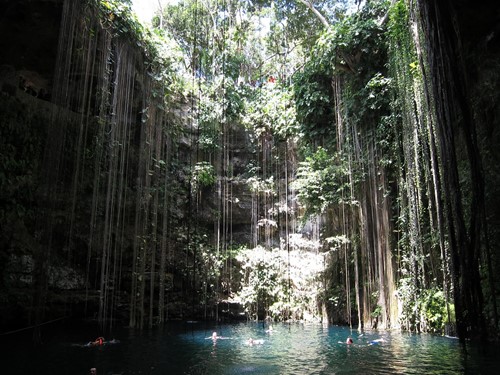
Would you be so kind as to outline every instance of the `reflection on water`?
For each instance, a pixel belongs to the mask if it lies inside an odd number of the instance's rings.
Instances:
[[[3,374],[88,374],[90,367],[97,367],[97,375],[118,374],[184,374],[188,375],[209,374],[213,375],[232,374],[410,374],[494,374],[500,365],[500,345],[478,346],[468,345],[466,354],[457,340],[438,336],[405,334],[397,332],[385,333],[368,332],[361,334],[343,327],[331,327],[309,324],[274,324],[272,332],[265,332],[269,328],[261,323],[209,326],[202,323],[176,323],[161,330],[143,331],[121,329],[114,334],[121,343],[99,347],[84,347],[85,343],[91,340],[89,330],[79,331],[69,329],[45,334],[46,342],[41,348],[33,349],[18,337],[11,337],[7,349],[1,352],[10,354],[2,362]],[[350,335],[353,339],[353,345],[344,344]],[[214,330],[220,338],[214,341],[211,336]],[[254,339],[254,345],[247,344],[250,338]]]

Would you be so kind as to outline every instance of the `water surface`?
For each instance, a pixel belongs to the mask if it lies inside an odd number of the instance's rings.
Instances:
[[[216,326],[190,322],[171,324],[163,329],[141,331],[129,329],[116,330],[113,335],[120,343],[98,347],[85,347],[85,343],[95,338],[91,329],[79,330],[67,328],[58,330],[45,328],[43,345],[36,349],[18,337],[10,337],[7,349],[1,351],[7,356],[2,362],[3,374],[88,374],[91,367],[97,368],[97,375],[118,374],[209,374],[213,375],[232,374],[273,374],[496,374],[500,364],[500,345],[468,344],[466,352],[456,339],[430,335],[420,335],[395,332],[388,333],[366,332],[362,334],[344,327],[328,326],[317,324],[274,324],[272,332],[266,332],[270,327],[261,323],[252,323]],[[248,338],[260,340],[260,345],[247,345]],[[214,330],[223,338],[214,341],[210,338]],[[345,341],[351,335],[354,344],[346,346]]]

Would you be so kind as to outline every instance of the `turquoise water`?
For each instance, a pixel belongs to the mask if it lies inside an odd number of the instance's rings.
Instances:
[[[465,351],[456,339],[429,335],[406,334],[397,332],[387,333],[367,332],[362,335],[345,327],[327,326],[316,324],[274,324],[272,333],[266,332],[268,326],[261,323],[209,326],[202,323],[175,323],[161,330],[141,331],[126,329],[115,331],[113,336],[121,342],[100,347],[85,347],[85,343],[95,338],[91,329],[82,330],[64,329],[44,333],[44,346],[35,349],[11,338],[9,348],[1,351],[6,355],[2,362],[2,374],[88,374],[91,367],[97,368],[97,374],[209,374],[213,375],[232,374],[455,374],[497,374],[500,367],[500,345],[468,345]],[[260,340],[260,344],[249,346],[246,341],[250,338]],[[213,341],[210,337],[214,330],[223,338]],[[348,346],[345,341],[349,335],[355,342]],[[370,343],[381,338],[383,342]]]

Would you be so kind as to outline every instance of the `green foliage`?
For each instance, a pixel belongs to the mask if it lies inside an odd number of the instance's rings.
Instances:
[[[389,37],[394,41],[399,40],[406,40],[409,35],[409,31],[408,27],[409,23],[409,15],[408,10],[403,0],[398,0],[394,5],[389,11],[390,16],[388,26],[387,28]]]
[[[340,155],[331,156],[324,148],[319,147],[316,152],[307,157],[305,161],[299,163],[297,174],[297,178],[293,183],[293,188],[297,190],[297,195],[301,204],[306,207],[306,214],[321,213],[325,211],[331,204],[339,204],[343,202],[343,197],[350,197],[348,178],[348,170],[347,165]]]
[[[275,183],[274,176],[270,176],[268,179],[264,180],[254,176],[247,179],[247,183],[250,189],[250,191],[257,193],[268,195],[271,195],[275,193],[275,187],[276,189]]]
[[[384,13],[381,9],[375,9],[370,5],[366,5],[361,11],[346,17],[323,33],[311,54],[316,66],[322,67],[338,74],[356,74],[363,78],[382,67],[385,61],[385,43],[383,30],[377,23],[376,19]]]
[[[242,251],[236,258],[241,263],[241,271],[243,279],[243,285],[241,289],[238,293],[239,298],[245,307],[246,311],[249,316],[255,316],[258,312],[258,305],[268,309],[273,304],[286,299],[286,275],[281,271],[280,260],[276,253],[268,251],[263,248],[256,248],[251,250]]]
[[[254,7],[268,7],[273,8],[275,23],[281,25],[285,30],[287,37],[290,41],[299,41],[307,49],[313,46],[315,42],[325,27],[325,26],[319,19],[302,1],[290,0],[281,0],[275,1],[261,0],[251,2]],[[338,20],[344,18],[347,11],[348,0],[318,0],[314,1],[310,1],[311,5],[325,18],[328,23],[333,23]]]
[[[224,264],[227,259],[234,257],[235,252],[228,250],[222,254],[215,248],[211,242],[211,237],[207,231],[198,226],[195,231],[186,226],[181,226],[176,228],[177,236],[176,240],[179,244],[183,244],[184,256],[179,256],[176,261],[176,273],[180,274],[187,286],[193,288],[193,293],[199,293],[201,300],[198,302],[210,305],[215,305],[218,301],[219,296],[217,292],[223,282],[227,282],[227,275],[224,274]]]
[[[442,333],[444,329],[445,322],[447,321],[446,303],[443,291],[433,288],[424,291],[420,299],[421,309],[423,311],[425,318],[427,330],[429,332],[433,332]]]
[[[212,186],[216,181],[216,177],[213,165],[207,162],[197,162],[194,167],[192,177],[192,185],[194,191],[198,191],[206,187]]]
[[[400,278],[400,285],[397,291],[397,295],[402,307],[402,310],[399,317],[401,323],[404,328],[411,331],[418,331],[440,333],[444,332],[445,323],[448,323],[448,315],[446,305],[446,300],[443,291],[435,287],[430,289],[418,290],[412,278],[408,277]],[[453,309],[450,304],[451,310]]]
[[[323,138],[325,143],[335,143],[336,129],[334,122],[334,113],[335,109],[333,96],[332,81],[334,75],[345,77],[346,94],[343,98],[343,106],[342,110],[349,114],[349,120],[366,127],[377,122],[379,117],[387,112],[389,97],[386,89],[389,82],[384,77],[386,57],[386,44],[382,28],[376,22],[376,18],[382,14],[383,9],[369,3],[361,11],[343,19],[323,32],[312,50],[303,70],[294,76],[294,84],[297,109],[297,115],[305,141],[312,141]]]
[[[377,318],[381,316],[382,314],[382,307],[380,305],[376,305],[375,309],[373,310],[371,314],[370,314],[372,318]]]
[[[173,5],[167,5],[164,9],[164,27],[167,33],[172,36],[181,47],[185,55],[188,56],[188,65],[197,64],[191,67],[193,71],[200,70],[199,61],[205,61],[209,64],[210,54],[214,52],[213,48],[209,48],[208,41],[210,36],[209,31],[214,26],[210,24],[210,20],[213,15],[209,12],[212,10],[200,2],[192,1],[183,1]]]
[[[144,53],[146,69],[155,84],[153,88],[153,96],[158,98],[159,105],[162,105],[163,100],[183,92],[185,84],[182,80],[180,75],[182,56],[180,49],[173,39],[145,27],[136,17],[131,8],[129,1],[107,0],[91,0],[95,5],[103,26],[107,31],[112,33],[117,37],[124,38],[128,38],[134,41],[139,48]]]
[[[227,79],[227,82],[222,83],[222,87],[224,90],[224,97],[223,101],[224,107],[224,121],[231,121],[239,120],[244,110],[244,98],[246,94],[245,88],[238,85],[233,80]]]
[[[323,270],[322,265],[322,256],[310,250],[315,247],[308,241],[298,236],[290,239],[290,246],[294,250],[289,252],[284,249],[275,249],[268,250],[260,246],[252,249],[242,249],[236,257],[241,271],[241,288],[237,293],[236,298],[240,300],[245,307],[247,314],[253,318],[259,314],[262,319],[262,314],[278,320],[295,319],[303,319],[307,317],[313,317],[317,315],[317,304],[320,297],[318,281],[320,275]]]
[[[241,122],[259,138],[264,134],[269,133],[278,138],[284,140],[296,134],[298,130],[296,118],[295,106],[293,104],[293,92],[289,89],[285,87],[272,84],[268,84],[259,90],[252,90],[244,102],[244,114]]]
[[[332,99],[333,95],[330,75],[328,69],[321,69],[321,67],[317,67],[312,63],[307,63],[302,72],[297,73],[294,77],[294,84],[295,102],[300,133],[303,134],[305,141],[313,141],[319,139],[324,138],[328,141],[334,140],[335,133],[332,125],[334,116],[333,113]]]
[[[417,290],[415,285],[410,277],[405,277],[400,279],[399,284],[397,292],[397,296],[402,306],[399,316],[399,321],[402,327],[407,330],[411,331],[416,329],[415,325],[416,323],[416,316],[418,305],[416,301]]]
[[[164,31],[174,38],[183,51],[186,57],[185,63],[188,70],[199,78],[209,81],[214,81],[221,78],[225,78],[237,81],[241,68],[249,58],[254,56],[245,56],[242,47],[246,43],[251,24],[247,19],[243,19],[236,16],[239,10],[240,14],[245,14],[245,3],[233,1],[222,2],[213,0],[204,1],[186,0],[174,4],[170,4],[164,7]],[[157,18],[155,25],[159,26]]]
[[[377,72],[367,83],[365,87],[367,91],[367,97],[366,104],[369,109],[374,110],[380,110],[386,108],[388,102],[387,100],[390,88],[391,79],[383,76],[381,73]]]
[[[222,131],[220,126],[221,120],[223,117],[223,107],[221,102],[216,100],[210,94],[201,96],[197,109],[197,120],[199,129],[198,144],[201,150],[209,154],[213,153],[220,148],[219,141]]]
[[[107,26],[112,26],[112,30],[119,35],[129,35],[133,36],[135,40],[139,41],[143,40],[142,35],[144,34],[145,30],[142,24],[137,19],[132,11],[130,4],[121,1],[113,0],[93,0],[98,7],[102,22]]]

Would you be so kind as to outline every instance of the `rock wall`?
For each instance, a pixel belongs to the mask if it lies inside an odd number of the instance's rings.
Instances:
[[[206,271],[199,255],[193,255],[184,233],[186,227],[203,228],[210,236],[208,243],[215,243],[214,226],[220,216],[220,198],[216,187],[228,182],[218,179],[219,183],[203,191],[202,200],[196,211],[189,204],[189,174],[195,129],[190,129],[185,120],[192,109],[187,98],[180,98],[164,111],[151,104],[154,87],[145,68],[144,57],[140,51],[133,51],[120,36],[108,34],[88,7],[76,14],[83,19],[65,20],[64,12],[73,12],[79,2],[21,0],[0,3],[0,31],[9,37],[0,39],[0,132],[2,207],[0,218],[0,271],[1,327],[20,326],[62,316],[68,311],[75,317],[97,317],[103,321],[111,316],[124,321],[133,315],[144,321],[144,311],[151,310],[150,294],[155,293],[153,301],[156,316],[159,295],[158,280],[151,285],[151,273],[157,279],[161,270],[167,275],[168,319],[184,317],[189,305],[196,303],[195,314],[204,309],[199,291]],[[233,143],[228,145],[232,170],[231,241],[235,245],[250,245],[252,196],[245,181],[246,166],[254,156],[249,139],[243,127],[233,123]],[[173,125],[183,127],[184,137],[174,134]],[[69,22],[77,26],[73,34],[68,32]]]

